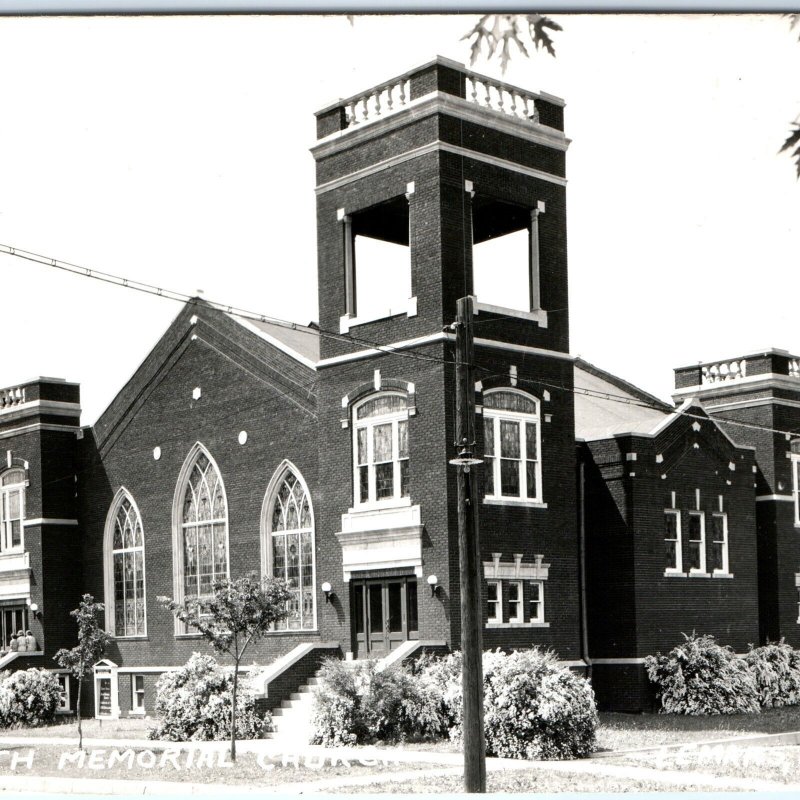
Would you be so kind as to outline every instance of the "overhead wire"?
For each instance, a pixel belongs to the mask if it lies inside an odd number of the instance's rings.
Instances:
[[[361,337],[328,330],[321,327],[311,328],[292,321],[248,310],[232,305],[187,294],[64,261],[0,243],[0,252],[83,277],[87,277],[128,289],[202,307],[206,306],[238,318],[265,323],[294,330],[315,331],[322,337],[328,337],[338,341],[361,345],[379,352],[435,363],[458,366],[457,360],[401,349],[396,346],[383,344]],[[549,382],[533,376],[518,375],[516,380],[530,384],[586,396],[669,413],[677,413],[697,420],[709,419],[704,416],[692,414],[679,408],[666,412],[661,406],[626,395],[620,395],[583,387],[569,387]],[[800,432],[774,428],[715,415],[713,419],[730,425],[793,437],[800,436]],[[497,375],[491,370],[476,364],[475,369],[488,375]],[[453,334],[445,333],[445,339],[451,339]],[[519,319],[510,315],[508,319]]]

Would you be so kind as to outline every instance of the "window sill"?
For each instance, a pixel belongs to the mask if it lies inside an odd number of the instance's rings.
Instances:
[[[147,715],[146,714],[145,710],[135,710],[131,709],[128,716],[144,717]]]
[[[708,578],[712,576],[709,573],[705,572],[690,570],[688,577],[693,578]]]
[[[683,572],[667,570],[664,573],[664,577],[675,578],[686,578],[688,573]]]
[[[112,634],[111,639],[115,641],[149,641],[149,636],[145,635],[125,636],[117,636]]]
[[[484,497],[483,502],[486,505],[509,506],[513,506],[529,508],[540,508],[544,509],[548,508],[548,504],[540,501],[520,498],[502,497]]]
[[[716,571],[712,574],[712,578],[734,579],[734,574],[732,573]]]
[[[312,629],[294,629],[274,630],[266,631],[261,635],[268,637],[286,635],[319,635],[319,628],[316,627]]]
[[[499,314],[504,316],[518,318],[537,322],[541,328],[547,328],[548,324],[547,311],[542,309],[530,310],[527,311],[489,304],[487,303],[481,303],[476,297],[475,310],[476,315],[482,311],[485,312]]]
[[[175,636],[176,639],[201,639],[203,634],[199,633],[176,633]]]
[[[486,627],[490,629],[529,628],[549,628],[551,623],[545,622],[487,622]]]
[[[354,515],[371,513],[402,508],[406,508],[411,506],[411,501],[410,496],[397,499],[388,500],[383,502],[367,503],[357,505],[348,509],[348,515]]]
[[[396,309],[390,308],[373,316],[363,317],[344,315],[340,317],[340,334],[346,334],[353,328],[365,324],[404,315],[407,317],[413,317],[417,315],[417,297],[411,297],[406,301],[406,305]]]

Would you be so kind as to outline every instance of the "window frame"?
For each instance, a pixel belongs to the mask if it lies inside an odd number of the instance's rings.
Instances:
[[[61,671],[62,672],[56,672],[56,676],[59,683],[59,694],[58,703],[56,709],[57,714],[72,714],[71,702],[70,673]]]
[[[146,715],[145,696],[144,674],[139,673],[131,674],[131,715]],[[141,689],[137,689],[137,680],[141,678]]]
[[[794,523],[795,527],[800,527],[800,454],[792,454],[791,458],[794,510]]]
[[[507,580],[508,590],[509,617],[508,622],[514,624],[519,624],[524,623],[525,619],[524,602],[524,582],[521,580]],[[512,586],[517,588],[517,599],[513,599],[511,589]],[[516,604],[516,614],[512,613]]]
[[[681,519],[681,513],[679,509],[671,508],[665,508],[664,515],[665,521],[667,516],[674,516],[676,523],[676,539],[667,539],[666,534],[666,523],[662,536],[662,541],[674,541],[676,552],[675,566],[672,567],[666,566],[664,570],[664,575],[683,575],[682,528]]]
[[[181,602],[185,599],[184,586],[184,574],[183,507],[185,496],[194,467],[201,456],[206,457],[216,471],[221,486],[225,509],[226,574],[222,576],[230,580],[230,520],[229,505],[222,471],[206,447],[198,441],[190,450],[185,459],[175,485],[172,514],[173,576],[173,597],[176,602]],[[197,638],[202,635],[190,630],[175,617],[174,630],[176,637]]]
[[[309,511],[311,520],[310,532],[311,564],[311,584],[312,606],[311,627],[289,628],[281,628],[274,626],[268,633],[297,635],[318,631],[317,577],[316,562],[315,512],[311,492],[300,470],[290,460],[284,460],[274,472],[265,493],[261,514],[261,577],[272,577],[274,563],[272,517],[275,502],[279,492],[289,474],[293,475],[302,488],[308,500]],[[302,577],[301,575],[300,592],[300,602],[302,608]],[[307,529],[298,527],[292,531],[299,533]]]
[[[23,468],[13,466],[0,472],[0,555],[24,553],[25,551],[26,490],[29,484],[26,472]],[[8,530],[7,526],[15,521],[19,521],[20,545],[5,547],[5,542],[7,535],[13,537],[13,528]],[[19,498],[19,518],[7,519],[6,512],[10,504],[10,499],[13,494],[17,494]],[[13,483],[5,484],[1,483],[9,476],[19,475],[19,480]]]
[[[105,602],[105,629],[114,639],[125,640],[147,638],[147,585],[146,562],[146,543],[145,530],[141,513],[131,493],[123,486],[117,491],[106,518],[103,550]],[[141,633],[126,635],[116,633],[116,601],[114,579],[114,556],[120,552],[134,552],[141,550],[142,577],[143,629]],[[114,549],[114,537],[117,515],[126,499],[137,516],[142,534],[142,547]]]
[[[494,440],[494,451],[487,455],[484,437],[484,461],[491,459],[489,467],[492,471],[492,483],[493,493],[489,494],[484,488],[484,502],[491,504],[517,504],[533,506],[545,506],[542,477],[542,426],[541,401],[531,394],[512,387],[499,387],[485,391],[482,412],[485,426],[487,420],[491,420]],[[504,420],[519,423],[519,469],[520,477],[518,495],[506,495],[502,493],[502,485],[501,424]],[[511,411],[486,407],[486,397],[503,393],[519,395],[534,403],[535,413]],[[537,455],[536,460],[527,458],[527,437],[526,424],[535,424]],[[534,461],[537,492],[535,497],[527,497],[527,461]]]
[[[534,615],[532,609],[529,621],[530,623],[541,624],[545,622],[544,582],[540,580],[530,580],[528,582],[531,588],[537,585],[538,589],[538,598],[534,599],[532,591],[530,594],[529,602],[538,609],[538,615]]]
[[[722,568],[714,568],[712,574],[719,575],[726,575],[730,574],[729,556],[729,542],[728,519],[727,512],[712,512],[712,550],[718,545],[722,545]],[[715,519],[722,519],[722,541],[715,540],[713,521]]]
[[[705,512],[698,510],[691,510],[686,512],[689,519],[696,518],[700,519],[700,539],[691,539],[691,534],[690,525],[687,525],[687,541],[690,545],[693,543],[699,543],[700,564],[699,567],[690,566],[688,571],[689,575],[707,575],[706,539],[705,520]]]
[[[487,579],[487,624],[502,624],[504,620],[503,607],[502,579]],[[496,587],[496,597],[493,601],[489,595],[489,589],[490,585]],[[495,615],[489,617],[488,610],[490,605],[494,605]],[[497,615],[499,611],[499,618]]]
[[[351,410],[352,426],[352,457],[353,511],[372,510],[411,505],[410,489],[407,495],[402,495],[402,462],[406,461],[410,479],[410,417],[407,405],[407,394],[401,391],[386,390],[371,393],[354,403]],[[384,396],[399,397],[403,402],[403,408],[361,420],[358,419],[358,412],[365,404]],[[374,458],[374,428],[387,424],[391,425],[392,460],[375,463]],[[377,499],[377,489],[376,466],[388,463],[393,464],[393,492],[391,497]],[[365,464],[359,464],[359,434],[361,430],[366,430],[367,459]],[[399,445],[400,441],[399,430],[400,422],[406,422],[407,455],[401,458]],[[367,500],[361,501],[361,475],[360,470],[362,466],[367,466]]]

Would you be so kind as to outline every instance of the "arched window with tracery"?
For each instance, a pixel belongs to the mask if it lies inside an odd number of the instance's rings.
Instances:
[[[212,595],[214,582],[228,576],[228,522],[226,498],[223,484],[216,466],[204,449],[198,448],[189,469],[185,469],[184,485],[182,496],[180,526],[181,587],[182,599],[197,598],[207,598]]]
[[[23,529],[26,479],[25,472],[20,469],[9,469],[0,476],[0,553],[7,553],[20,552],[24,549],[23,536]]]
[[[265,547],[267,556],[266,571],[273,577],[287,580],[292,596],[288,604],[288,617],[276,625],[277,630],[310,630],[315,628],[314,566],[314,530],[313,513],[308,491],[304,482],[291,467],[281,469],[267,494]]]
[[[146,631],[145,564],[143,527],[137,506],[129,494],[122,488],[112,505],[106,524],[105,555],[107,628],[117,637],[144,636]]]

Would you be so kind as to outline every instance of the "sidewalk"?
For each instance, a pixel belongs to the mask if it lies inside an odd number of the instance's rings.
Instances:
[[[230,785],[215,783],[199,783],[51,776],[3,775],[0,790],[6,793],[31,793],[118,796],[230,795],[323,793],[347,787],[396,784],[396,793],[401,794],[404,782],[436,777],[462,775],[463,754],[373,747],[328,748],[308,745],[299,750],[289,749],[276,740],[245,740],[236,743],[238,752],[261,754],[266,757],[299,757],[302,764],[308,757],[318,763],[326,758],[354,762],[369,760],[402,764],[429,764],[431,769],[401,770],[364,775],[346,775],[268,785],[262,783]],[[768,780],[718,776],[702,772],[663,770],[645,766],[608,764],[602,759],[533,762],[513,759],[487,758],[487,772],[520,771],[579,773],[628,780],[641,780],[663,785],[665,790],[792,792],[800,797],[800,783],[781,783]],[[84,739],[84,749],[127,749],[227,751],[228,742],[174,743],[136,739],[93,739]],[[698,747],[720,743],[738,746],[749,746],[756,744],[797,745],[800,733],[751,736],[691,744]],[[74,749],[77,743],[74,737],[7,737],[0,737],[0,748],[24,749],[41,745],[65,745]],[[640,751],[617,751],[603,756],[620,756],[654,749],[644,748]]]

